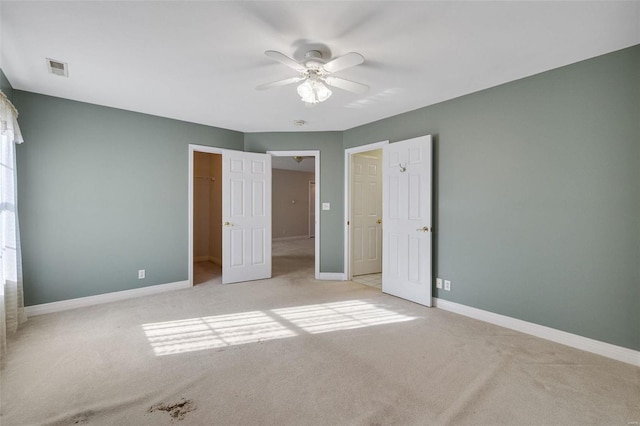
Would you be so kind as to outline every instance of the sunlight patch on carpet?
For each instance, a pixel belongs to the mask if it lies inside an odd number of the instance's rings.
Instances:
[[[142,327],[156,355],[160,356],[188,352],[211,349],[295,336],[295,332],[282,325],[261,311],[255,311],[236,314],[196,318],[156,323],[144,324]]]
[[[339,302],[276,309],[267,311],[256,311],[226,315],[203,317],[155,323],[143,324],[142,328],[156,356],[160,356],[232,346],[297,336],[301,333],[314,334],[382,325],[410,321],[416,319],[362,300],[352,300]]]
[[[311,334],[353,329],[409,321],[416,319],[360,300],[348,301],[289,308],[277,309],[271,311],[292,323],[297,327]]]

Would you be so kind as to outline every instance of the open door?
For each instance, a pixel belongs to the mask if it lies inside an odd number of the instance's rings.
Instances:
[[[267,154],[248,153],[238,151],[224,150],[222,154],[222,180],[223,184],[222,221],[222,280],[223,284],[253,280],[271,278],[271,271],[271,172],[271,156]]]
[[[383,149],[383,258],[382,291],[427,306],[432,306],[432,233],[431,212],[432,190],[432,145],[431,136],[425,136],[387,145]]]

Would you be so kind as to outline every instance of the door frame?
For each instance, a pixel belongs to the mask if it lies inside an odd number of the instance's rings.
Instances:
[[[352,280],[352,270],[351,263],[352,259],[351,252],[351,235],[350,231],[351,213],[352,208],[351,205],[351,185],[352,173],[351,171],[352,155],[370,151],[380,149],[389,144],[389,140],[387,140],[345,149],[345,158],[344,165],[345,169],[344,207],[345,216],[344,223],[344,272],[346,280]]]
[[[314,157],[315,162],[314,167],[316,191],[315,194],[315,219],[316,217],[314,244],[315,244],[314,253],[315,271],[314,275],[315,279],[320,279],[320,240],[321,236],[320,232],[321,226],[321,220],[319,208],[320,204],[320,150],[294,150],[280,151],[272,150],[265,153],[279,157],[292,157],[297,156]]]
[[[225,149],[214,147],[191,144],[189,144],[188,179],[188,277],[189,287],[193,287],[193,258],[194,254],[193,249],[193,230],[194,226],[193,221],[194,205],[194,184],[193,173],[195,152],[199,152],[222,155]]]

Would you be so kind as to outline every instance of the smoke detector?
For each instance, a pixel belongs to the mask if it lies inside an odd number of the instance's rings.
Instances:
[[[48,58],[46,58],[47,65],[48,67],[49,73],[59,76],[68,77],[68,64],[64,62]]]

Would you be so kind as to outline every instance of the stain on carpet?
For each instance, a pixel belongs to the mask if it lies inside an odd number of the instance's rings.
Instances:
[[[175,403],[171,404],[162,403],[151,406],[148,410],[149,414],[155,411],[164,411],[168,413],[173,419],[183,420],[186,414],[196,409],[196,405],[194,404],[193,400],[189,400],[182,398],[180,402]]]
[[[84,412],[77,414],[70,419],[72,424],[86,424],[88,423],[90,418],[94,413],[93,411],[89,410]]]

